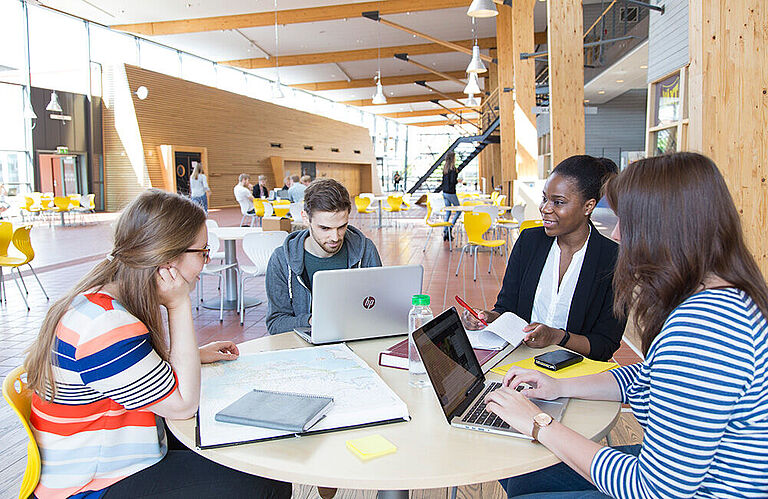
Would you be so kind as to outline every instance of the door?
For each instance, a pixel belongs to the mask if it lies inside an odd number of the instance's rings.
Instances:
[[[61,157],[60,162],[63,181],[62,183],[63,189],[63,195],[66,196],[72,194],[79,194],[78,181],[77,157],[73,156],[68,156],[66,157]]]
[[[179,194],[188,196],[190,192],[190,187],[189,178],[195,166],[201,162],[201,153],[191,152],[176,151],[174,155],[176,183],[176,192]]]
[[[63,196],[63,177],[61,163],[63,156],[55,154],[39,154],[38,158],[39,169],[40,191],[44,193],[49,192],[53,192],[54,196]]]
[[[301,162],[301,176],[309,175],[313,181],[316,177],[316,162]]]

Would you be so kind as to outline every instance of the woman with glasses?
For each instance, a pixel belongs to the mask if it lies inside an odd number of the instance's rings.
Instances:
[[[291,485],[241,473],[216,464],[187,449],[169,450],[162,418],[183,419],[194,416],[200,400],[200,364],[238,358],[238,348],[230,341],[213,342],[198,349],[189,296],[209,255],[204,210],[186,197],[149,189],[127,206],[116,224],[113,251],[49,309],[38,336],[25,361],[29,387],[34,390],[30,420],[43,463],[36,498],[85,497],[221,497],[291,497]],[[167,324],[160,309],[167,309]]]

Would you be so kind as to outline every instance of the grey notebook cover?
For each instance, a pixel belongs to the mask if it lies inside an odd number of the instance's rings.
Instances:
[[[294,393],[258,390],[253,390],[242,397],[215,415],[215,421],[254,426],[300,433],[308,430],[328,412],[333,404],[333,398],[328,397]]]

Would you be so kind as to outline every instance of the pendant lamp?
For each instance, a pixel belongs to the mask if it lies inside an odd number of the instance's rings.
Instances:
[[[473,0],[466,14],[471,17],[478,17],[483,18],[492,17],[498,15],[498,12],[494,3],[493,0]]]
[[[379,105],[387,103],[386,98],[383,92],[383,87],[380,80],[380,72],[377,72],[376,81],[376,92],[372,99],[372,104]]]
[[[481,90],[479,86],[479,82],[478,78],[477,73],[469,73],[469,81],[467,85],[464,90],[464,93],[468,95],[473,95],[480,94]]]
[[[25,99],[24,104],[24,108],[23,113],[24,119],[37,119],[38,117],[34,111],[34,110],[29,99]]]
[[[278,77],[272,84],[271,90],[272,98],[275,99],[281,99],[285,97],[281,87],[282,87],[281,83],[279,79],[279,74]]]
[[[479,49],[479,45],[474,45],[472,49],[472,57],[470,62],[466,70],[467,73],[483,73],[487,71],[487,69],[480,58]]]
[[[273,99],[281,99],[285,97],[281,87],[279,71],[279,39],[278,35],[277,0],[274,0],[274,24],[275,46],[275,60],[276,80],[272,84],[271,93]]]
[[[470,94],[469,97],[466,102],[467,107],[479,107],[480,105],[479,101],[476,98],[474,94]]]
[[[52,90],[51,99],[46,108],[47,111],[55,112],[59,113],[64,112],[59,102],[58,97],[55,91]]]

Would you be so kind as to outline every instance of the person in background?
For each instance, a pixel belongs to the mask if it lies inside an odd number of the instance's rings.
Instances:
[[[395,171],[393,175],[394,190],[399,192],[399,186],[402,179],[402,178],[399,171]]]
[[[254,186],[252,190],[252,194],[253,198],[257,198],[266,199],[269,197],[269,190],[267,187],[267,177],[264,175],[259,175],[258,180],[258,184]]]
[[[284,179],[284,184],[282,188],[282,190],[286,190],[287,191],[291,186],[293,182],[292,181],[292,177],[289,173]]]
[[[316,271],[381,266],[381,260],[373,242],[358,229],[349,225],[349,214],[352,207],[348,190],[334,179],[317,179],[306,189],[302,218],[308,229],[291,233],[280,248],[276,249],[269,260],[265,279],[268,301],[266,322],[269,334],[282,333],[300,327],[308,327],[311,323],[311,295],[313,275]]]
[[[7,211],[10,207],[10,205],[7,201],[7,191],[4,185],[4,183],[0,182],[0,220],[3,219],[3,213]]]
[[[241,214],[246,215],[251,215],[255,214],[255,209],[253,205],[253,198],[252,191],[253,187],[250,183],[250,176],[245,173],[239,174],[238,182],[234,187],[233,192],[236,200],[240,206]]]
[[[209,261],[205,212],[199,205],[179,195],[152,189],[143,192],[127,206],[115,224],[114,246],[109,255],[49,309],[39,333],[24,362],[29,386],[33,392],[30,422],[43,464],[34,496],[41,499],[72,497],[126,498],[147,497],[251,497],[290,498],[292,485],[240,472],[212,462],[189,449],[170,450],[163,418],[184,419],[194,416],[199,405],[201,364],[238,359],[238,347],[230,341],[214,342],[198,348],[189,296],[204,265]],[[161,307],[167,310],[167,323]]]
[[[451,152],[445,156],[441,188],[443,196],[445,202],[445,206],[459,206],[460,204],[456,192],[456,186],[458,182],[458,173],[455,164],[455,153]],[[443,240],[449,241],[449,231],[453,228],[461,213],[457,211],[453,213],[453,219],[450,227],[446,226],[444,229]],[[445,222],[449,221],[452,212],[446,211],[445,216]]]
[[[190,178],[190,198],[201,206],[202,206],[207,215],[208,209],[208,196],[211,191],[208,185],[206,176],[203,172],[203,168],[201,163],[197,163],[194,168]]]
[[[292,203],[299,202],[303,200],[305,191],[311,180],[309,176],[306,175],[301,177],[295,176],[292,177],[292,184],[288,191],[288,198]]]
[[[707,157],[692,153],[678,153],[635,161],[608,184],[607,197],[619,220],[612,236],[621,241],[614,279],[616,310],[624,317],[633,317],[645,360],[595,375],[559,380],[537,371],[512,368],[504,377],[504,387],[486,396],[487,408],[516,429],[534,437],[562,460],[561,464],[501,481],[509,497],[546,498],[692,498],[768,497],[768,286],[744,239],[740,217],[718,167]],[[601,446],[546,416],[528,398],[552,399],[562,397],[626,402],[643,428],[643,444],[616,448]],[[524,382],[534,387],[518,393],[515,388]]]
[[[559,345],[596,360],[608,360],[619,347],[625,324],[614,316],[612,278],[619,245],[603,236],[592,224],[590,218],[609,172],[593,156],[582,155],[570,157],[558,164],[545,183],[540,211],[544,226],[523,230],[510,253],[502,285],[493,311],[478,311],[479,315],[489,323],[508,310],[527,321],[525,342],[529,347],[536,348]],[[481,329],[482,324],[465,311],[462,317],[468,329]]]

